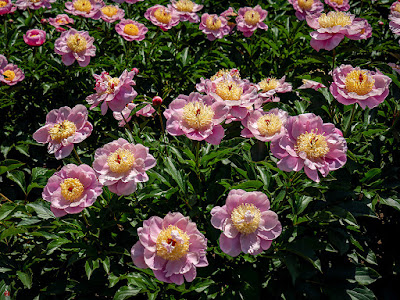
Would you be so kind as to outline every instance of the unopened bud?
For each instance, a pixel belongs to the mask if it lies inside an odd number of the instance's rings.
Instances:
[[[154,106],[158,106],[162,104],[163,100],[160,96],[154,96],[152,100],[152,103]]]
[[[40,24],[44,24],[48,23],[48,20],[44,18],[42,18],[40,22],[42,23]]]
[[[132,71],[136,73],[135,74],[136,76],[139,72],[140,71],[136,68],[132,68],[131,72]]]

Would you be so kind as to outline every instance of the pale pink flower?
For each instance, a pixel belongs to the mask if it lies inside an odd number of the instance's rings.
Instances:
[[[138,116],[151,117],[155,111],[155,110],[151,104],[150,103],[146,104],[146,105],[136,112],[136,116]]]
[[[330,91],[337,101],[345,105],[357,103],[364,109],[368,106],[369,108],[373,108],[377,106],[385,100],[389,93],[389,86],[392,80],[388,76],[384,75],[378,70],[376,72],[357,68],[359,67],[354,68],[350,65],[342,65],[333,71],[333,82],[330,87]]]
[[[207,37],[210,41],[214,41],[216,39],[221,39],[231,31],[230,27],[226,18],[225,17],[214,14],[208,15],[210,14],[206,13],[201,16],[201,21],[199,27],[200,30],[207,35]]]
[[[225,118],[228,112],[228,108],[221,102],[217,102],[207,95],[202,95],[196,92],[189,95],[190,96],[180,95],[174,100],[170,104],[167,110],[164,111],[164,115],[167,120],[166,127],[167,132],[173,136],[186,135],[189,139],[201,141],[204,140],[209,143],[216,145],[220,143],[224,135],[224,130],[220,123],[225,120]]]
[[[144,39],[147,32],[148,32],[148,28],[144,25],[138,22],[134,21],[130,19],[121,19],[123,20],[119,23],[115,25],[115,29],[125,40],[130,41],[137,40],[135,41],[140,41]]]
[[[318,170],[324,178],[329,172],[341,168],[346,162],[347,158],[346,154],[347,150],[347,144],[340,130],[330,123],[324,123],[320,117],[311,113],[307,113],[292,117],[289,117],[285,125],[286,133],[282,136],[271,143],[271,151],[274,156],[280,160],[277,165],[279,169],[287,172],[294,171],[299,171],[304,168],[306,175],[312,180],[316,182],[320,181],[318,174]]]
[[[145,18],[150,21],[155,25],[159,27],[164,31],[166,31],[179,24],[180,21],[180,17],[176,10],[170,5],[166,7],[158,4],[149,8],[145,13]]]
[[[190,0],[171,0],[172,6],[180,17],[180,21],[188,21],[192,23],[197,23],[201,20],[200,19],[196,12],[200,11],[203,7],[203,5],[201,5],[197,4]]]
[[[109,143],[96,150],[93,164],[93,168],[97,175],[100,183],[108,187],[110,191],[118,195],[129,195],[135,192],[138,182],[145,182],[149,179],[146,171],[152,168],[156,165],[156,160],[149,152],[148,148],[140,144],[134,144],[130,143],[124,139],[120,138]]]
[[[293,6],[296,12],[295,14],[298,19],[301,20],[305,20],[307,16],[311,16],[315,15],[318,16],[324,9],[323,3],[321,1],[317,0],[288,0]]]
[[[74,0],[71,2],[66,2],[65,5],[66,9],[65,10],[66,12],[74,15],[81,16],[86,18],[99,19],[101,15],[101,11],[100,10],[104,4],[104,3],[99,2],[94,0]]]
[[[216,205],[211,211],[211,223],[214,227],[223,231],[220,236],[219,241],[220,247],[223,252],[233,257],[237,256],[242,252],[247,254],[256,255],[270,248],[272,241],[278,237],[282,231],[282,227],[279,221],[276,213],[270,210],[270,203],[267,196],[263,193],[259,192],[247,192],[240,189],[236,189],[230,191],[226,200],[226,204],[221,207]]]
[[[108,6],[103,6],[100,10],[101,14],[100,18],[106,22],[111,23],[115,22],[115,21],[123,19],[125,14],[124,10],[114,5],[106,5]]]
[[[17,0],[15,4],[15,6],[19,9],[24,10],[28,8],[31,9],[36,10],[43,7],[50,9],[51,7],[51,3],[53,3],[57,1],[55,0],[34,0],[36,1],[28,0]]]
[[[93,75],[96,81],[96,88],[95,86],[96,93],[88,96],[85,100],[91,105],[90,110],[97,106],[102,102],[101,109],[102,114],[105,115],[109,107],[113,111],[117,112],[121,112],[129,102],[130,102],[137,96],[137,92],[131,87],[137,84],[132,80],[135,75],[135,71],[130,71],[124,70],[120,77],[114,77],[109,76],[108,72],[103,71],[100,75],[95,74]]]
[[[390,8],[389,21],[390,19],[389,26],[390,29],[394,34],[399,35],[400,35],[400,3],[399,1],[395,1],[391,6]]]
[[[12,0],[2,0],[2,2],[0,6],[0,15],[3,15],[15,12],[15,10],[18,8],[10,1]]]
[[[297,88],[300,89],[307,89],[311,88],[317,91],[318,89],[322,88],[326,88],[326,86],[321,83],[311,80],[303,79],[302,81],[303,83],[304,84]]]
[[[118,123],[119,127],[123,127],[127,124],[126,123],[130,121],[132,117],[131,114],[132,110],[136,108],[137,104],[134,104],[133,102],[129,102],[121,112],[113,112],[113,116],[117,121],[121,121]]]
[[[260,92],[258,96],[267,101],[264,102],[269,102],[267,99],[271,98],[274,94],[279,93],[285,93],[290,92],[292,91],[292,87],[291,83],[285,81],[286,77],[287,76],[283,76],[281,79],[277,79],[273,77],[269,77],[265,78],[258,83],[257,86]]]
[[[267,30],[268,26],[263,22],[267,15],[267,11],[262,9],[260,5],[258,5],[253,8],[249,7],[240,8],[238,12],[238,16],[236,19],[237,29],[242,32],[245,37],[250,37],[254,32],[257,28]]]
[[[60,26],[68,25],[66,26],[70,28],[72,27],[68,26],[70,24],[74,24],[74,20],[67,15],[65,14],[60,14],[55,17],[57,18],[49,18],[49,24],[55,27],[57,32],[62,32],[67,30]]]
[[[236,25],[235,21],[234,23],[232,19],[238,15],[231,6],[229,8],[220,14],[220,16],[225,18],[228,22],[227,24],[228,24],[230,31],[231,33],[232,31]]]
[[[131,256],[134,263],[137,267],[143,269],[150,268],[158,280],[168,283],[183,284],[185,280],[188,282],[192,282],[196,276],[196,267],[205,267],[209,265],[206,256],[207,244],[207,240],[203,234],[198,230],[196,224],[188,218],[177,212],[178,213],[168,213],[163,219],[157,216],[153,216],[143,222],[143,227],[138,228],[139,241],[131,248]]]
[[[25,35],[23,35],[24,42],[30,46],[40,46],[45,42],[46,38],[46,32],[42,30],[36,29],[30,29],[32,30],[28,30]]]
[[[21,81],[25,78],[25,76],[22,70],[15,65],[13,64],[7,64],[1,69],[0,70],[0,81],[6,84],[11,86],[16,84]]]
[[[350,8],[349,0],[324,0],[326,4],[333,8],[336,11],[348,11]]]
[[[4,68],[8,63],[7,58],[3,55],[0,54],[0,70]]]
[[[392,63],[388,63],[388,64],[393,70],[399,74],[400,74],[400,65],[399,65]],[[0,68],[1,70],[1,65]],[[0,59],[1,61],[1,57]]]
[[[89,166],[85,164],[79,165],[69,164],[64,166],[61,170],[53,174],[49,179],[43,191],[42,196],[43,199],[51,203],[50,209],[56,217],[61,217],[70,214],[76,214],[80,212],[85,208],[91,206],[96,200],[98,196],[102,194],[102,186],[98,181],[94,170]]]

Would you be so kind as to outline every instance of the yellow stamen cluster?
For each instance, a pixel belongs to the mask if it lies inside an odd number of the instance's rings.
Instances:
[[[307,131],[299,136],[298,136],[295,147],[295,150],[297,153],[302,152],[306,153],[308,158],[317,158],[324,157],[330,150],[326,141],[326,137],[322,134],[317,134],[317,130],[313,130],[309,133]]]
[[[69,22],[63,19],[58,19],[56,22],[61,25],[67,24]]]
[[[5,1],[0,1],[0,8],[3,7],[5,7],[7,4],[7,2]]]
[[[154,12],[154,16],[157,20],[158,21],[164,24],[167,24],[171,21],[172,17],[171,13],[167,12],[164,8],[159,8]]]
[[[133,166],[135,162],[135,158],[132,152],[127,149],[119,148],[114,152],[110,154],[109,155],[107,159],[107,163],[111,171],[117,173],[124,173],[132,169]]]
[[[319,24],[321,28],[327,28],[337,26],[344,26],[351,25],[352,21],[350,15],[346,14],[347,13],[341,12],[332,11],[327,14],[323,13],[318,19]]]
[[[259,225],[261,218],[261,212],[254,204],[246,203],[240,205],[233,210],[231,214],[231,219],[233,224],[240,233],[244,234],[248,234],[252,233],[256,231]]]
[[[11,70],[7,70],[3,72],[4,79],[8,81],[12,81],[15,77],[15,72]]]
[[[74,52],[81,52],[86,50],[87,48],[87,42],[85,38],[86,37],[84,37],[78,33],[71,35],[67,38],[67,46]]]
[[[101,8],[102,13],[109,17],[111,17],[117,14],[118,10],[119,9],[115,6],[109,5],[107,6],[103,6],[105,7]]]
[[[400,3],[397,3],[394,8],[394,9],[396,12],[400,12]]]
[[[201,102],[190,102],[184,106],[182,116],[182,120],[191,128],[198,130],[204,129],[208,128],[211,124],[214,116],[214,112],[211,107]]]
[[[343,4],[343,0],[330,0],[333,2],[337,3],[338,5],[342,5]]]
[[[107,91],[106,89],[106,93],[110,94],[114,92],[115,87],[118,86],[118,85],[120,81],[118,77],[112,78],[113,77],[109,77]]]
[[[189,248],[189,242],[190,238],[187,234],[177,227],[172,225],[170,225],[161,231],[158,236],[156,242],[157,255],[167,260],[177,260],[183,257],[188,252]]]
[[[89,13],[91,11],[92,7],[90,1],[86,0],[78,0],[73,3],[74,8],[79,11]]]
[[[310,10],[314,2],[314,0],[298,0],[298,4],[301,9],[306,10]]]
[[[270,113],[272,114],[267,114],[260,117],[257,121],[257,128],[261,135],[266,136],[271,136],[275,134],[280,131],[282,126],[282,122],[280,118],[276,114]]]
[[[37,3],[43,0],[30,0],[30,2],[35,3]]]
[[[84,187],[80,180],[76,178],[66,178],[60,185],[61,191],[61,195],[67,200],[71,202],[73,202],[81,197],[81,196],[84,191]]]
[[[76,126],[73,122],[66,120],[65,120],[61,123],[56,124],[49,130],[49,134],[52,140],[59,142],[75,134],[76,130]]]
[[[359,95],[365,95],[372,91],[373,90],[375,81],[367,70],[362,70],[358,68],[357,68],[352,71],[348,73],[345,79],[345,83],[346,89],[349,92],[353,92]]]
[[[124,33],[129,34],[127,35],[135,36],[139,34],[139,30],[138,26],[137,26],[133,24],[126,24],[123,29]]]
[[[278,80],[276,78],[272,78],[268,77],[270,78],[266,78],[259,82],[259,85],[261,89],[263,92],[267,92],[274,89],[278,88],[280,84]]]
[[[183,12],[192,12],[194,7],[194,3],[192,1],[188,0],[179,0],[175,5],[177,10]]]
[[[230,74],[231,76],[235,78],[240,79],[240,75],[239,72],[234,72],[236,73],[231,74],[231,71],[227,69],[220,69],[217,73],[210,78],[211,81],[213,81],[219,78]]]
[[[209,16],[206,21],[206,27],[211,30],[217,30],[222,26],[222,22],[221,22],[220,18],[214,18],[213,16]]]
[[[245,22],[249,25],[255,26],[260,20],[260,16],[258,12],[254,10],[249,10],[245,12],[244,17]]]
[[[243,93],[243,88],[238,84],[234,81],[230,80],[224,80],[219,82],[218,82],[216,86],[216,94],[222,98],[224,100],[228,100],[235,101],[240,100],[241,97]]]

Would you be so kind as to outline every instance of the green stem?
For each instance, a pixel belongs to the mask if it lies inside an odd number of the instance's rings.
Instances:
[[[76,147],[73,148],[74,154],[76,158],[79,163],[79,164],[83,164],[79,157],[79,156],[75,148]]]
[[[351,125],[353,121],[355,114],[357,105],[356,102],[353,106],[351,113],[351,115],[350,120],[345,129],[344,136],[347,136],[348,132],[351,127]]]
[[[82,215],[87,227],[90,227],[90,225],[84,212],[82,212]]]
[[[158,106],[157,110],[159,118],[162,131],[162,135],[166,134],[165,133],[165,131],[162,117],[161,110],[161,106]]]
[[[132,131],[132,130],[130,126],[124,116],[122,112],[120,112],[123,119],[125,123],[125,128],[126,126],[131,133]]]

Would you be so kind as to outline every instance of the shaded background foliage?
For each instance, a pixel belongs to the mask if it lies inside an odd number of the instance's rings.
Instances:
[[[143,18],[146,9],[159,2],[147,1],[132,5],[122,4],[128,18],[136,19],[150,28],[146,39],[140,42],[126,42],[114,30],[114,25],[73,16],[77,30],[87,30],[95,39],[97,53],[87,68],[81,68],[76,64],[66,67],[54,50],[54,40],[60,36],[50,25],[41,25],[40,20],[63,12],[63,0],[48,10],[26,11],[0,17],[4,24],[1,30],[1,50],[8,60],[25,70],[25,80],[12,87],[0,86],[0,107],[2,116],[0,179],[1,192],[0,223],[0,298],[6,288],[15,298],[56,299],[125,299],[132,296],[154,299],[242,299],[268,297],[272,299],[391,299],[400,298],[396,284],[399,280],[400,259],[395,242],[400,233],[399,168],[399,80],[387,63],[399,61],[398,42],[388,28],[389,1],[351,1],[351,12],[367,20],[373,27],[373,37],[364,41],[344,40],[335,50],[335,62],[332,51],[317,52],[310,47],[309,27],[295,18],[293,8],[286,0],[259,2],[269,13],[267,20],[269,31],[259,31],[247,39],[239,31],[211,43],[198,28],[198,24],[182,23],[165,33]],[[136,79],[137,103],[157,95],[163,96],[165,107],[178,95],[192,92],[201,77],[209,77],[221,68],[238,68],[243,78],[256,82],[268,76],[283,77],[297,88],[303,78],[319,80],[329,87],[333,65],[350,64],[371,70],[378,68],[393,79],[389,96],[377,109],[357,110],[351,121],[351,106],[339,105],[326,88],[320,92],[305,90],[281,95],[281,103],[267,103],[265,110],[276,107],[287,110],[290,115],[313,112],[342,130],[349,146],[348,161],[344,168],[330,174],[318,184],[309,180],[302,172],[285,173],[279,170],[265,143],[241,138],[239,124],[226,125],[226,136],[218,147],[202,143],[196,160],[196,144],[186,138],[162,135],[158,117],[148,119],[133,117],[132,131],[118,127],[110,112],[103,117],[97,108],[88,115],[95,129],[90,137],[76,147],[82,161],[91,165],[95,149],[119,137],[148,146],[158,165],[149,172],[150,181],[140,185],[135,193],[128,197],[119,197],[106,190],[94,205],[80,214],[56,219],[41,196],[42,189],[51,175],[67,163],[77,163],[73,156],[58,161],[32,139],[32,133],[44,122],[46,114],[52,109],[84,103],[94,86],[92,74],[106,71],[116,77],[125,69],[138,68],[140,72]],[[137,228],[152,215],[163,216],[170,211],[178,211],[191,217],[208,239],[208,268],[197,268],[198,276],[194,282],[180,286],[158,282],[150,271],[135,268],[128,252],[137,239]],[[242,255],[233,259],[221,252],[218,245],[219,231],[210,225],[210,211],[216,205],[223,205],[229,190],[237,188],[262,191],[267,194],[285,229],[269,250],[258,256]],[[30,28],[44,28],[48,34],[46,44],[37,48],[28,47],[21,37]],[[219,13],[229,8],[226,2],[205,0],[202,12]],[[257,1],[230,2],[236,10],[243,6],[255,6]]]

